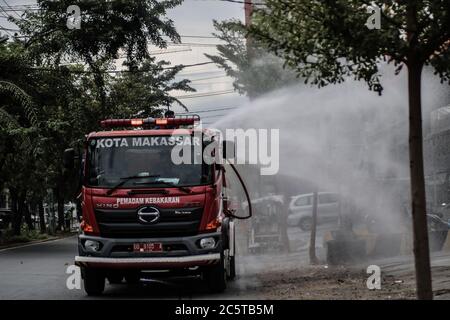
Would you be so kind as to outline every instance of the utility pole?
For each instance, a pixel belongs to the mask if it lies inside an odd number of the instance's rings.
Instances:
[[[246,0],[244,5],[245,15],[245,26],[247,30],[251,27],[252,23],[252,17],[253,11],[254,9],[252,0]],[[250,34],[250,33],[247,32],[246,37],[246,44],[247,58],[249,65],[251,65],[255,55],[253,43],[253,40]],[[250,89],[248,92],[248,96],[251,101],[255,98],[255,94]]]
[[[246,27],[250,26],[252,21],[252,17],[253,7],[252,0],[247,0],[245,3],[244,7],[245,9],[245,23]]]
[[[316,238],[317,224],[318,202],[318,191],[317,187],[316,187],[313,193],[313,203],[312,210],[313,208],[311,226],[310,241],[309,254],[310,264],[315,265],[319,263],[318,259],[316,255]]]

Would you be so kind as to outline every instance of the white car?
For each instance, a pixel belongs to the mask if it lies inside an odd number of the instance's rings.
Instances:
[[[313,192],[308,194],[303,194],[292,197],[289,205],[288,226],[295,227],[300,227],[301,230],[306,231],[311,230],[313,205]],[[322,223],[339,221],[339,197],[337,193],[327,192],[319,192],[318,197],[318,209],[317,218],[318,224]]]

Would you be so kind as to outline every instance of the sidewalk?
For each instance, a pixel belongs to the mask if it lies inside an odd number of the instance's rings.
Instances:
[[[50,236],[47,238],[43,239],[33,240],[25,242],[7,243],[9,244],[0,245],[0,251],[7,249],[16,248],[27,246],[35,244],[47,242],[65,238],[70,237],[71,237],[77,234],[77,232],[69,232],[71,233],[57,234],[59,235]]]

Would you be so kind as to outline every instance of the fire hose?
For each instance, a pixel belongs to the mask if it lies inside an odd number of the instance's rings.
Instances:
[[[251,218],[253,213],[252,210],[252,205],[248,191],[248,190],[245,183],[235,165],[228,162],[228,163],[233,170],[243,188],[245,195],[247,199],[248,207],[248,212],[249,212],[248,216],[242,217],[238,216],[234,214],[229,210],[227,213],[227,215],[239,220],[244,220],[249,219]]]

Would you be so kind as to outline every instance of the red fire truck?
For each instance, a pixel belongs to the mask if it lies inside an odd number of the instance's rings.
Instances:
[[[75,257],[75,262],[81,269],[85,290],[88,295],[100,295],[104,290],[106,278],[111,283],[121,282],[124,278],[128,283],[138,282],[145,272],[184,275],[199,274],[212,292],[222,292],[226,287],[226,281],[235,278],[235,243],[233,213],[229,208],[224,165],[216,163],[208,164],[201,157],[206,147],[217,139],[213,131],[197,128],[199,116],[179,117],[172,116],[163,118],[105,120],[101,122],[104,131],[91,133],[86,137],[84,154],[77,158],[73,149],[67,149],[63,158],[67,169],[74,168],[74,159],[81,158],[82,177],[81,200],[82,218],[78,240],[79,255]],[[183,159],[193,159],[191,163],[175,164],[172,157],[174,147],[183,145]]]

